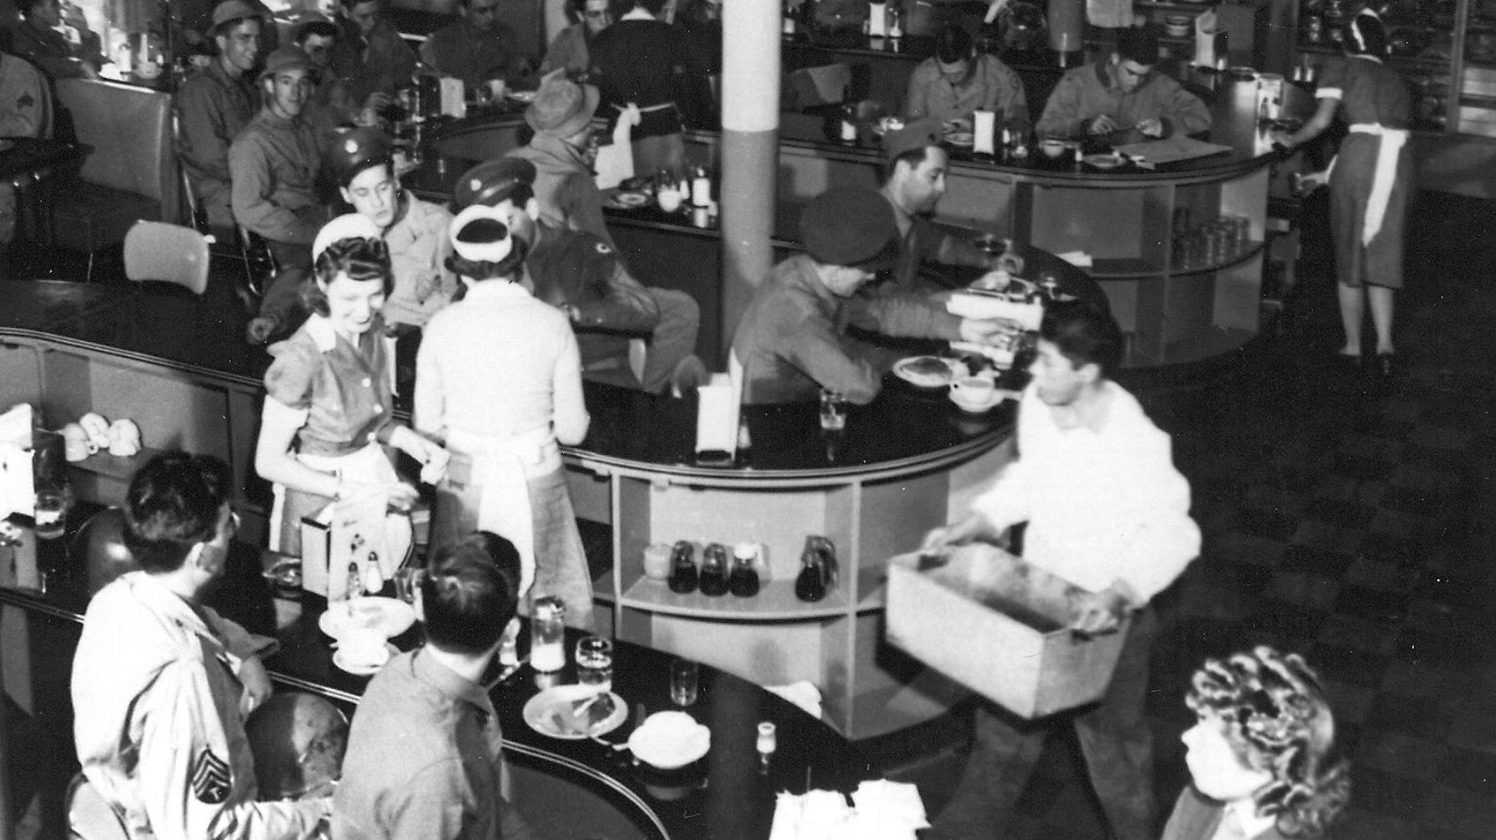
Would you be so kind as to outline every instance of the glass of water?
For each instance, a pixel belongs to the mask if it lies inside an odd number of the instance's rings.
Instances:
[[[598,693],[611,691],[613,661],[612,656],[612,646],[610,640],[597,636],[588,636],[578,641],[575,652],[579,684],[586,686]]]
[[[844,430],[846,422],[847,404],[845,397],[841,393],[827,389],[822,389],[820,399],[820,426],[825,431],[839,431]]]

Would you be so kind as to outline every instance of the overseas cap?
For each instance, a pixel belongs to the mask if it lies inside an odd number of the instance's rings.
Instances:
[[[816,261],[829,265],[870,267],[872,263],[888,255],[897,230],[891,205],[879,192],[866,187],[836,187],[811,200],[802,213],[800,221],[801,236],[807,250]]]
[[[293,45],[283,45],[274,50],[266,59],[265,66],[258,78],[262,80],[273,77],[279,73],[298,69],[307,70],[311,69],[310,59],[306,53],[298,47]]]
[[[517,187],[533,185],[536,175],[536,168],[527,160],[506,157],[486,161],[473,167],[463,174],[455,186],[453,200],[454,208],[459,211],[474,205],[495,206],[511,195]]]
[[[333,141],[329,159],[330,168],[339,185],[346,187],[363,170],[392,162],[390,139],[378,128],[361,126],[339,133]]]
[[[312,249],[313,262],[331,245],[343,239],[354,238],[373,239],[377,240],[381,238],[381,232],[372,220],[358,213],[349,213],[337,217],[325,224],[316,235]]]
[[[939,144],[943,126],[939,120],[925,119],[910,123],[899,129],[887,131],[883,139],[885,158],[890,161],[907,152]]]
[[[597,88],[590,85],[580,85],[567,78],[563,68],[544,76],[534,99],[525,112],[526,122],[537,132],[556,137],[567,137],[575,134],[590,122],[598,106],[600,96]]]

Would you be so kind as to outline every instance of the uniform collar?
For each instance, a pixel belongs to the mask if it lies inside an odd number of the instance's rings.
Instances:
[[[509,301],[533,296],[518,282],[512,282],[495,279],[491,279],[473,283],[469,286],[464,301],[486,302]]]
[[[468,703],[489,717],[494,715],[494,709],[488,696],[481,686],[461,676],[430,656],[423,649],[415,653],[412,662],[413,671],[416,678],[429,685],[445,696]]]

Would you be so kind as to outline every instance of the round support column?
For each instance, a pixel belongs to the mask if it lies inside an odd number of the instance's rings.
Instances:
[[[774,224],[778,159],[778,137],[781,73],[781,14],[779,4],[750,0],[725,0],[723,11],[724,44],[723,48],[720,209],[723,367],[738,322],[755,290],[773,267],[773,253],[770,244]]]
[[[1067,66],[1071,55],[1084,49],[1083,39],[1086,24],[1085,17],[1085,5],[1083,0],[1049,0],[1047,25],[1049,48],[1059,54],[1061,66]]]

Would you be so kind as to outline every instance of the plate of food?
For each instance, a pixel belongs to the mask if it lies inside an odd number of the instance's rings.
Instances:
[[[929,388],[938,388],[948,386],[955,376],[954,367],[959,362],[934,356],[916,356],[903,359],[893,365],[892,372],[905,381],[918,387]]]
[[[953,146],[964,147],[971,147],[974,143],[974,136],[972,132],[968,131],[954,131],[945,135],[945,140]]]
[[[415,622],[415,614],[413,608],[402,600],[379,596],[367,596],[329,604],[328,608],[318,617],[318,625],[322,632],[334,638],[343,638],[349,629],[371,628],[379,630],[388,638],[400,635]]]
[[[1118,167],[1127,162],[1126,158],[1119,154],[1112,152],[1113,153],[1095,154],[1087,155],[1081,159],[1086,164],[1095,168],[1102,169],[1112,169]]]
[[[593,687],[576,684],[565,684],[551,687],[530,698],[522,709],[523,720],[535,731],[546,736],[566,740],[579,740],[602,735],[612,731],[622,724],[627,716],[627,707],[620,696],[612,692],[599,692]]]
[[[642,192],[632,191],[621,191],[611,197],[610,202],[613,206],[624,209],[636,209],[645,206],[649,201],[649,197]]]

